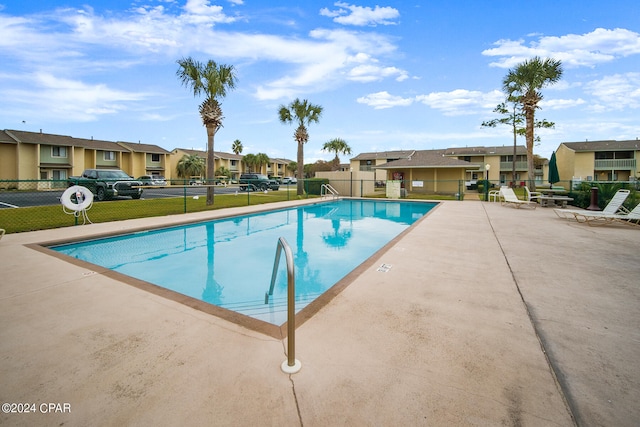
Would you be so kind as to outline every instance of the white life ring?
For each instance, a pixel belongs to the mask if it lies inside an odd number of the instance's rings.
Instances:
[[[91,206],[94,197],[92,192],[87,188],[79,185],[75,185],[66,189],[62,195],[60,199],[63,206],[68,209],[76,212],[83,211],[87,209]],[[72,202],[71,198],[74,194],[76,197],[76,202]]]

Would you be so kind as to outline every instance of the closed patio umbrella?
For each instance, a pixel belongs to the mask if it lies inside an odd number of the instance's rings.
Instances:
[[[558,172],[556,156],[554,151],[551,156],[551,157],[549,164],[548,180],[552,187],[554,185],[553,184],[560,181],[559,172]]]

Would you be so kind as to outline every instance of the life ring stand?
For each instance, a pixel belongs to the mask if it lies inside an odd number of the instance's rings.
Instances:
[[[67,214],[72,214],[76,217],[82,215],[84,223],[88,222],[91,223],[86,213],[86,211],[90,209],[92,205],[94,197],[92,192],[88,188],[77,185],[73,185],[65,190],[60,198],[60,200],[63,206],[63,211]],[[76,201],[71,201],[74,195]]]

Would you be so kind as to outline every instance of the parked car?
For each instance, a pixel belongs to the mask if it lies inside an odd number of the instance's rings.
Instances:
[[[189,185],[202,185],[204,181],[203,181],[202,177],[198,176],[191,176],[189,180]]]
[[[161,188],[165,188],[163,187],[167,185],[166,179],[162,176],[155,176],[145,175],[137,178],[137,180],[141,182],[143,186],[157,186]]]
[[[284,177],[282,180],[282,184],[285,185],[291,184],[295,184],[297,183],[297,179],[294,177]]]
[[[266,175],[260,174],[248,173],[250,174],[242,174],[239,180],[240,190],[244,191],[248,189],[251,190],[258,189],[256,190],[264,191],[268,189],[275,190],[279,190],[279,185],[277,181],[270,179]]]
[[[129,196],[135,199],[140,199],[143,191],[141,182],[133,178],[120,169],[88,169],[83,172],[81,176],[72,176],[68,178],[68,186],[79,185],[88,188],[95,196],[97,200],[101,201],[110,199],[119,196]]]

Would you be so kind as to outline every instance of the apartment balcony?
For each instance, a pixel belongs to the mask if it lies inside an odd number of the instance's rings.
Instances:
[[[636,170],[636,159],[601,159],[599,160],[595,160],[595,164],[594,166],[595,170]]]
[[[372,166],[369,165],[369,166],[362,165],[359,167],[359,171],[372,171],[374,170]]]
[[[513,167],[513,162],[500,162],[500,170],[503,171],[511,171]],[[527,169],[527,162],[525,161],[516,161],[516,171],[526,171]]]

